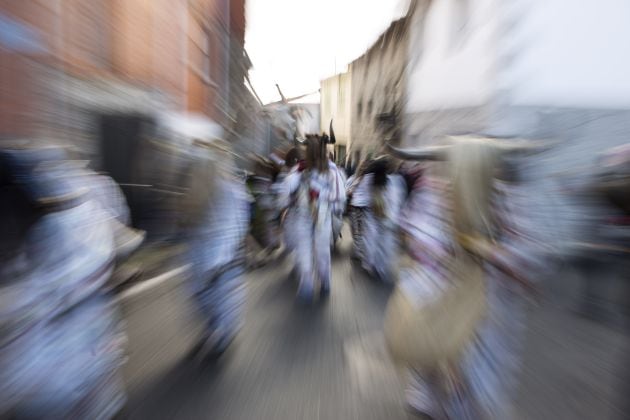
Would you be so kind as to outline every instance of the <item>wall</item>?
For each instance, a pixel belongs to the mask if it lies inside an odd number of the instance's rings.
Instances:
[[[351,127],[351,80],[352,76],[350,72],[346,72],[331,77],[321,81],[320,96],[321,94],[320,105],[321,114],[320,119],[320,132],[324,132],[329,133],[330,122],[333,120],[333,127],[338,145],[346,146],[350,143]]]
[[[480,0],[474,3],[455,0],[427,1],[418,0],[412,14],[410,32],[407,102],[405,109],[405,141],[415,144],[434,141],[435,137],[445,132],[440,126],[451,132],[464,131],[488,131],[496,134],[513,135],[528,131],[538,118],[532,107],[548,108],[545,113],[554,113],[556,109],[627,109],[630,105],[630,60],[624,51],[630,31],[624,21],[624,16],[630,16],[630,3],[620,0],[575,3],[568,0],[522,0],[511,2],[496,0]],[[446,125],[441,125],[440,120],[448,120]]]
[[[630,57],[628,53],[630,2],[623,0],[607,0],[575,2],[568,0],[519,0],[503,7],[504,33],[501,44],[501,52],[513,58],[504,63],[505,81],[510,91],[509,103],[517,105],[535,105],[561,107],[625,109],[630,108]]]
[[[499,21],[498,0],[479,0],[474,2],[454,0],[442,0],[430,2],[419,2],[412,19],[409,48],[408,89],[408,101],[407,110],[411,113],[440,109],[478,106],[492,100],[496,87],[496,40]],[[463,7],[470,2],[469,7]]]
[[[32,64],[36,61],[44,61],[52,56],[54,45],[46,35],[54,33],[54,12],[48,3],[40,1],[32,1],[26,2],[6,0],[0,0],[0,17],[2,21],[2,32],[0,32],[0,137],[29,136],[34,134],[33,116],[37,115],[39,105],[38,98],[42,89],[42,71]]]
[[[244,47],[245,25],[245,0],[233,0],[229,2],[230,10],[230,37],[229,41],[230,51],[229,74],[229,93],[228,98],[230,119],[233,125],[228,131],[228,141],[233,145],[235,152],[244,157],[237,162],[242,167],[246,167],[251,164],[246,157],[248,153],[257,153],[265,156],[270,151],[269,138],[269,120],[263,117],[262,106],[245,85],[245,77],[252,65]]]
[[[185,80],[186,74],[181,52],[185,45],[186,28],[185,19],[187,6],[185,0],[157,0],[150,2],[117,0],[111,2],[112,12],[112,27],[110,41],[112,52],[112,71],[115,76],[143,86],[158,89],[171,96],[181,107],[185,102],[186,85]]]
[[[412,13],[409,52],[408,103],[404,111],[404,147],[435,143],[442,134],[472,132],[557,141],[552,150],[518,162],[519,171],[529,192],[528,217],[536,223],[539,239],[559,253],[572,253],[571,242],[594,240],[597,227],[597,204],[567,191],[567,186],[577,192],[589,183],[601,152],[611,147],[628,142],[630,135],[629,103],[630,97],[629,61],[621,45],[629,35],[621,17],[630,16],[628,2],[613,0],[600,2],[536,1],[520,1],[478,0],[472,10],[465,9],[466,2],[442,1],[419,1]],[[457,18],[468,15],[460,26]]]
[[[203,113],[229,130],[235,125],[237,99],[231,100],[230,92],[244,89],[244,75],[248,67],[244,65],[243,43],[245,23],[244,0],[94,0],[87,3],[81,0],[29,1],[0,0],[0,14],[16,21],[35,34],[43,46],[39,52],[27,54],[22,51],[6,51],[0,48],[0,110],[0,136],[25,136],[50,135],[51,124],[60,138],[74,125],[88,129],[90,122],[85,121],[86,114],[106,107],[90,105],[88,109],[78,108],[93,100],[79,98],[75,91],[68,93],[71,88],[78,86],[85,88],[85,96],[94,95],[95,102],[101,102],[127,110],[123,103],[137,104],[138,91],[148,92],[150,98],[161,97],[155,108],[170,107],[174,110],[186,110]],[[120,100],[111,100],[105,89],[120,95]],[[135,111],[146,111],[143,105]]]
[[[232,112],[229,105],[230,89],[230,69],[231,27],[230,0],[195,0],[190,2],[187,24],[188,44],[188,96],[187,111],[202,113],[226,127],[231,125]]]
[[[184,40],[183,12],[187,4],[185,0],[158,0],[150,2],[135,0],[95,0],[88,3],[78,0],[50,1],[28,1],[20,2],[5,0],[0,3],[0,13],[24,25],[41,39],[45,49],[36,54],[26,54],[21,51],[2,51],[2,63],[13,63],[3,67],[0,102],[1,106],[16,109],[8,117],[12,124],[0,124],[0,135],[37,136],[43,134],[49,137],[64,136],[58,129],[52,136],[49,129],[51,124],[60,129],[63,120],[66,126],[83,125],[83,118],[76,114],[64,100],[76,92],[68,92],[78,86],[87,88],[83,95],[90,95],[116,83],[130,88],[161,92],[173,106],[180,107],[185,103],[185,80],[184,63],[179,52]],[[88,88],[84,81],[93,81],[94,89]],[[16,108],[12,106],[17,102],[23,102]]]
[[[384,139],[398,136],[396,128],[398,125],[395,121],[403,105],[405,78],[405,70],[407,62],[407,18],[402,18],[393,22],[368,51],[350,64],[351,80],[351,134],[348,154],[353,154],[358,151],[364,154],[374,152],[381,148]],[[388,118],[391,122],[384,124],[380,121],[382,117]]]

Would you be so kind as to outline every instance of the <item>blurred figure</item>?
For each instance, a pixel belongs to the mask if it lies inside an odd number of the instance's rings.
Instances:
[[[292,147],[286,154],[285,159],[285,167],[283,173],[285,175],[299,163],[303,159],[303,155],[302,150],[296,147]]]
[[[425,290],[437,289],[442,283],[447,285],[450,280],[449,265],[453,250],[453,245],[450,233],[450,214],[447,202],[447,184],[438,178],[427,174],[427,168],[415,168],[417,173],[401,218],[401,228],[404,234],[406,251],[410,259],[400,273],[400,281],[399,286],[405,294],[417,300],[421,299]],[[442,386],[438,374],[432,372],[428,373],[412,372],[412,379],[407,391],[407,402],[411,408],[431,418],[442,418],[442,405],[446,402],[437,395]]]
[[[280,199],[281,206],[289,211],[294,223],[289,228],[294,230],[296,241],[288,246],[294,246],[295,269],[299,279],[298,295],[302,298],[308,300],[312,299],[317,290],[324,296],[330,292],[331,270],[332,208],[343,200],[343,192],[337,188],[337,175],[330,168],[326,152],[326,141],[322,136],[308,135],[306,142],[306,159],[284,179]]]
[[[257,243],[263,248],[255,258],[254,265],[263,264],[272,253],[280,248],[281,244],[279,217],[275,203],[274,189],[273,187],[279,174],[280,170],[275,163],[271,161],[259,156],[255,165],[254,174],[248,178],[248,184],[249,190],[254,199],[253,206],[251,229],[252,236],[256,239]]]
[[[367,168],[371,163],[371,160],[365,159],[356,171],[347,181],[347,193],[349,205],[348,213],[350,219],[353,242],[352,258],[359,261],[365,261],[364,253],[365,249],[364,237],[365,215],[370,203],[370,187],[372,183],[373,175],[365,173]]]
[[[360,161],[360,152],[356,151],[352,154],[352,155],[348,157],[346,164],[346,174],[348,178],[352,177],[356,172],[358,168]]]
[[[363,212],[363,228],[360,234],[360,240],[369,245],[363,249],[361,264],[368,272],[382,280],[388,282],[393,281],[395,270],[398,264],[398,228],[399,216],[405,197],[405,187],[403,178],[399,175],[391,173],[389,157],[381,157],[374,160],[366,170],[366,176],[370,176],[367,185],[369,192],[368,205]]]
[[[3,221],[16,221],[22,228],[7,230],[10,234],[1,239],[14,245],[3,249],[0,274],[2,326],[0,360],[0,414],[21,418],[111,418],[122,408],[125,398],[119,369],[123,362],[125,337],[117,310],[110,296],[103,293],[113,269],[115,259],[132,251],[140,244],[143,236],[127,229],[124,224],[128,210],[117,186],[104,177],[96,176],[76,162],[68,162],[62,148],[24,144],[16,147],[5,147],[0,153],[2,163]],[[101,188],[107,182],[110,188]]]
[[[328,159],[329,170],[335,175],[333,188],[335,189],[335,194],[340,198],[333,203],[331,208],[332,212],[332,228],[331,247],[334,248],[336,242],[341,236],[341,232],[343,225],[343,219],[346,203],[345,185],[347,180],[342,169],[338,167],[334,162],[332,153],[330,153]]]
[[[630,206],[628,202],[627,188],[630,177],[630,143],[608,150],[602,157],[599,178],[601,182],[601,191],[606,192],[611,202],[621,209],[626,213],[630,212]]]
[[[616,267],[612,270],[617,269],[625,286],[625,290],[622,294],[622,306],[618,309],[627,328],[630,317],[630,289],[627,282],[630,278],[630,268],[628,257],[630,253],[630,143],[606,151],[600,160],[601,164],[594,188],[596,192],[603,196],[610,206],[610,213],[603,225],[603,236],[608,247],[609,261],[609,270],[611,261]],[[630,409],[630,404],[627,398],[627,390],[630,385],[630,366],[626,360],[626,365],[619,391],[619,403],[626,411]],[[597,301],[595,290],[595,281],[589,281],[587,276],[586,300],[585,305],[587,309],[593,310],[593,301]],[[609,300],[608,304],[614,308],[619,306],[612,304]],[[598,285],[602,279],[598,274],[597,279]]]
[[[416,180],[403,218],[409,252],[413,262],[401,275],[400,289],[419,308],[437,299],[458,280],[454,266],[467,267],[457,272],[472,275],[480,263],[484,271],[486,313],[474,331],[474,337],[465,348],[460,358],[431,366],[415,367],[407,398],[411,408],[431,418],[495,418],[512,418],[510,401],[514,389],[525,319],[525,297],[534,287],[521,276],[525,271],[530,276],[541,271],[538,244],[531,242],[522,230],[525,226],[512,217],[513,206],[507,206],[511,185],[505,181],[497,190],[496,175],[496,167],[504,168],[502,154],[519,148],[498,141],[472,138],[455,138],[449,147],[397,153],[407,158],[426,160],[449,160],[449,184],[424,174]]]
[[[290,206],[287,200],[291,195],[289,189],[289,184],[284,180],[289,176],[296,176],[292,175],[298,170],[298,164],[303,161],[303,153],[301,149],[297,147],[292,147],[285,155],[285,164],[273,186],[274,196],[276,200],[276,206],[280,214],[285,249],[290,253],[297,249],[297,243],[300,239],[297,235],[296,225],[299,221],[299,215],[296,207]]]
[[[243,322],[243,307],[246,295],[244,280],[245,260],[244,247],[249,225],[249,198],[242,180],[235,176],[233,163],[228,146],[219,140],[216,127],[205,127],[202,123],[200,132],[194,135],[195,140],[191,152],[192,163],[189,173],[189,186],[183,205],[183,225],[189,248],[188,257],[191,264],[193,290],[198,303],[207,320],[200,353],[204,356],[216,357],[223,353],[236,336]]]
[[[597,207],[591,211],[591,217],[594,222],[588,239],[580,244],[580,258],[575,262],[584,273],[584,290],[580,313],[585,316],[595,320],[615,323],[627,321],[628,309],[618,307],[621,302],[617,295],[615,273],[625,273],[627,269],[624,264],[630,251],[630,220],[630,145],[626,144],[605,151],[599,158],[594,179],[586,186],[586,190],[580,192],[587,196]]]

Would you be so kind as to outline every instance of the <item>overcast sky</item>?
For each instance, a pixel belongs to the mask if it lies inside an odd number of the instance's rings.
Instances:
[[[280,99],[274,84],[278,83],[287,98],[318,90],[320,80],[345,70],[348,63],[362,54],[389,25],[391,21],[403,15],[408,4],[408,0],[247,0],[247,26],[245,47],[253,64],[250,76],[253,85],[264,104]],[[313,98],[318,101],[318,95]]]

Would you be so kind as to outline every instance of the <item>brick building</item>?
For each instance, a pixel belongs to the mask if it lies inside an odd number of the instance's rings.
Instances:
[[[79,0],[33,0],[26,1],[0,0],[0,137],[28,136],[54,138],[72,143],[89,157],[99,159],[99,122],[103,115],[151,116],[158,110],[190,111],[204,114],[231,131],[236,122],[236,98],[244,89],[243,78],[250,65],[243,51],[245,25],[244,0],[95,0],[87,2]]]

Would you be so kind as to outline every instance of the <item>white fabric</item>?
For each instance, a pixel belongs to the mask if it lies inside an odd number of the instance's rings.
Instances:
[[[377,217],[371,208],[366,211],[364,217],[363,241],[366,245],[363,251],[364,264],[365,268],[374,273],[383,280],[389,281],[393,280],[394,270],[397,264],[397,257],[399,248],[398,231],[399,217],[406,193],[404,181],[400,175],[387,175],[387,183],[382,191],[385,208],[385,213],[383,217]],[[372,203],[374,191],[373,187],[369,185],[371,194],[370,201],[370,208]]]
[[[102,207],[122,224],[129,226],[131,222],[130,213],[124,194],[118,184],[110,177],[102,175],[92,174],[87,175],[83,182],[88,182],[90,187],[90,197],[99,203]]]
[[[355,207],[368,207],[371,202],[371,189],[373,174],[366,174],[361,177],[356,179],[355,180],[355,185],[351,186],[352,192],[352,196],[350,204]]]
[[[329,169],[334,172],[336,176],[335,178],[334,187],[337,192],[337,200],[331,204],[332,214],[332,225],[331,246],[339,238],[343,224],[343,216],[346,204],[346,192],[345,185],[347,180],[344,172],[331,161],[329,161]]]
[[[191,235],[189,254],[192,265],[192,288],[198,303],[207,318],[207,345],[214,350],[221,351],[230,343],[242,325],[242,316],[246,292],[243,280],[243,264],[237,260],[241,257],[245,239],[249,229],[250,197],[241,181],[230,177],[221,177],[218,181],[212,203],[208,203],[209,210],[206,214],[206,220]],[[226,267],[232,267],[226,271]]]
[[[459,373],[459,380],[455,381],[443,371],[423,372],[414,372],[407,395],[409,404],[419,410],[434,416],[461,419],[512,419],[511,402],[516,386],[526,315],[526,303],[521,295],[522,291],[513,281],[489,265],[485,270],[485,280],[488,312],[483,322],[478,328],[476,338],[466,351],[459,365],[454,367]],[[448,210],[444,204],[445,186],[436,180],[424,179],[421,184],[415,186],[403,219],[406,233],[413,239],[425,261],[406,271],[401,279],[401,288],[418,304],[431,300],[449,280],[445,264],[449,260],[448,251],[452,239],[447,216]],[[501,258],[508,266],[529,276],[541,270],[540,260],[534,257],[537,247],[522,230],[534,227],[525,221],[523,212],[518,210],[518,203],[507,186],[501,186],[501,195],[495,197],[494,208],[499,214],[504,235],[499,245],[508,252]],[[423,254],[422,249],[431,251]],[[507,234],[510,230],[517,234]]]
[[[313,171],[300,172],[296,170],[292,170],[283,181],[283,185],[278,188],[279,194],[278,201],[279,205],[290,207],[285,225],[291,232],[287,246],[294,251],[296,269],[299,277],[299,294],[305,297],[310,297],[318,286],[329,287],[331,275],[330,249],[332,230],[332,206],[343,202],[345,195],[343,188],[339,189],[339,175],[334,171],[330,170],[324,173]],[[318,197],[314,203],[310,202],[310,190],[318,191]]]
[[[297,214],[297,210],[291,206],[292,191],[296,189],[299,184],[300,176],[296,166],[287,173],[281,174],[277,182],[273,184],[272,189],[278,211],[286,211],[282,228],[285,247],[289,252],[293,252],[296,248],[298,239],[296,226],[300,219]]]
[[[194,269],[201,273],[205,273],[214,270],[232,262],[237,256],[243,244],[249,228],[249,197],[242,182],[236,179],[226,178],[218,181],[217,190],[212,203],[209,203],[209,210],[205,216],[205,220],[192,232],[191,251],[194,262]]]
[[[350,175],[352,176],[348,177],[345,183],[345,187],[347,192],[350,192],[351,186],[353,186],[354,183],[356,179],[356,175]]]
[[[124,335],[120,328],[113,303],[96,292],[110,277],[114,255],[114,243],[109,221],[111,217],[96,200],[89,200],[77,206],[43,215],[30,230],[24,244],[24,249],[16,259],[0,267],[0,315],[1,327],[0,342],[3,346],[0,356],[0,412],[11,410],[20,418],[86,418],[111,417],[122,405],[124,398],[117,371],[122,363],[122,350]],[[89,181],[96,177],[81,177],[74,180],[81,186],[90,186]],[[116,206],[123,207],[125,201],[121,200]]]

